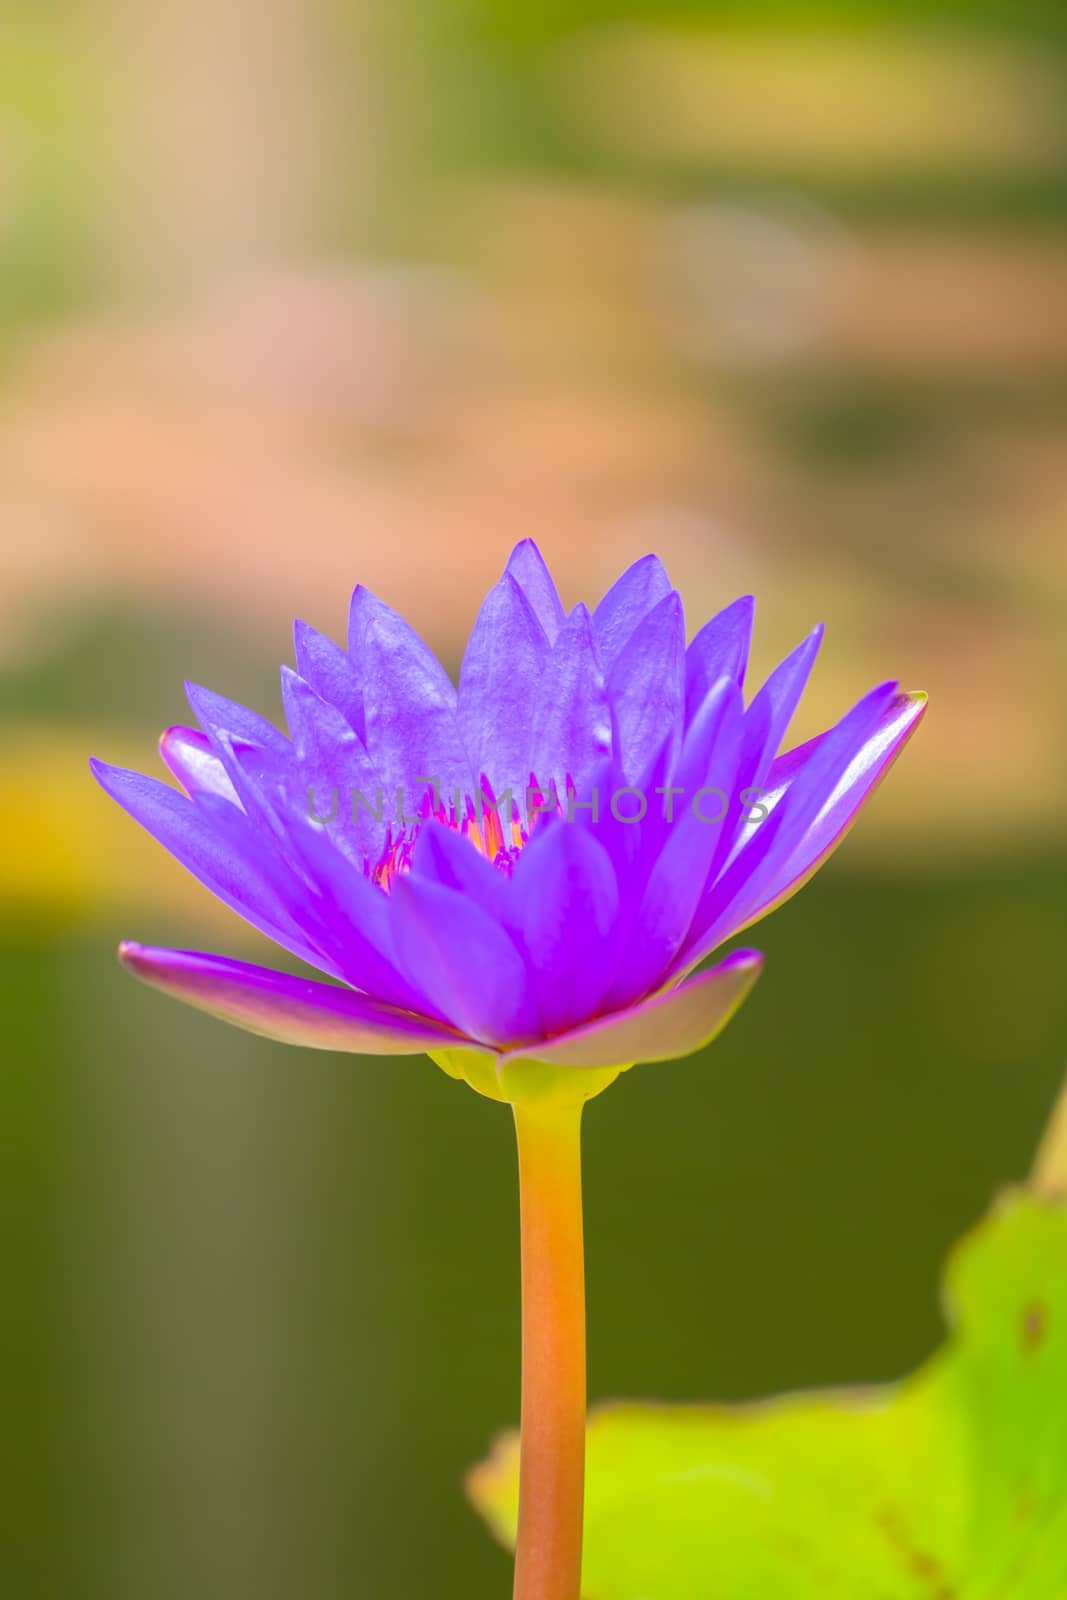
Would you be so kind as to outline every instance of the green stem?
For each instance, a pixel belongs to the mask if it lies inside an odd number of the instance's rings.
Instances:
[[[581,1102],[514,1105],[519,1159],[522,1248],[522,1371],[520,1481],[514,1600],[580,1600],[585,1448],[586,1391],[584,1273],[580,1156]]]

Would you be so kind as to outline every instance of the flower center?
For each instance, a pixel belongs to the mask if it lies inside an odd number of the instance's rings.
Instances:
[[[383,851],[371,872],[372,880],[388,892],[397,875],[409,870],[420,829],[431,819],[467,837],[479,852],[498,869],[510,877],[517,859],[539,817],[548,814],[539,790],[532,780],[530,794],[536,799],[538,808],[528,827],[524,825],[518,804],[511,798],[502,809],[511,811],[510,818],[501,816],[493,791],[483,776],[482,791],[477,800],[466,794],[460,804],[457,790],[448,805],[428,786],[415,819],[405,821],[402,827],[390,828]],[[559,810],[558,801],[552,809]]]

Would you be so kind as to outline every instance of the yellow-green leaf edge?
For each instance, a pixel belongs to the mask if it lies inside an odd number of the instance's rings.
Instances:
[[[903,1383],[867,1390],[800,1395],[740,1407],[616,1404],[600,1407],[589,1418],[584,1600],[1067,1600],[1067,1205],[1060,1195],[1037,1186],[1007,1192],[951,1256],[944,1301],[952,1332],[939,1352]],[[513,1542],[517,1502],[517,1440],[508,1434],[467,1478],[470,1497],[501,1542]]]

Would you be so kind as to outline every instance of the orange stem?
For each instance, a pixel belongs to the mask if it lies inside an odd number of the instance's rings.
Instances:
[[[585,1319],[580,1154],[581,1103],[514,1106],[519,1158],[522,1254],[522,1371],[520,1481],[514,1600],[580,1600],[586,1420]]]

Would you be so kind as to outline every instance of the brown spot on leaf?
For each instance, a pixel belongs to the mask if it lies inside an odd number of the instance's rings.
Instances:
[[[949,1582],[940,1560],[914,1545],[904,1518],[895,1507],[883,1507],[875,1514],[875,1520],[907,1569],[920,1581],[932,1600],[954,1600],[955,1590]]]
[[[1025,1354],[1032,1354],[1040,1347],[1046,1335],[1048,1326],[1048,1310],[1042,1302],[1033,1301],[1025,1307],[1022,1319],[1022,1347]]]

